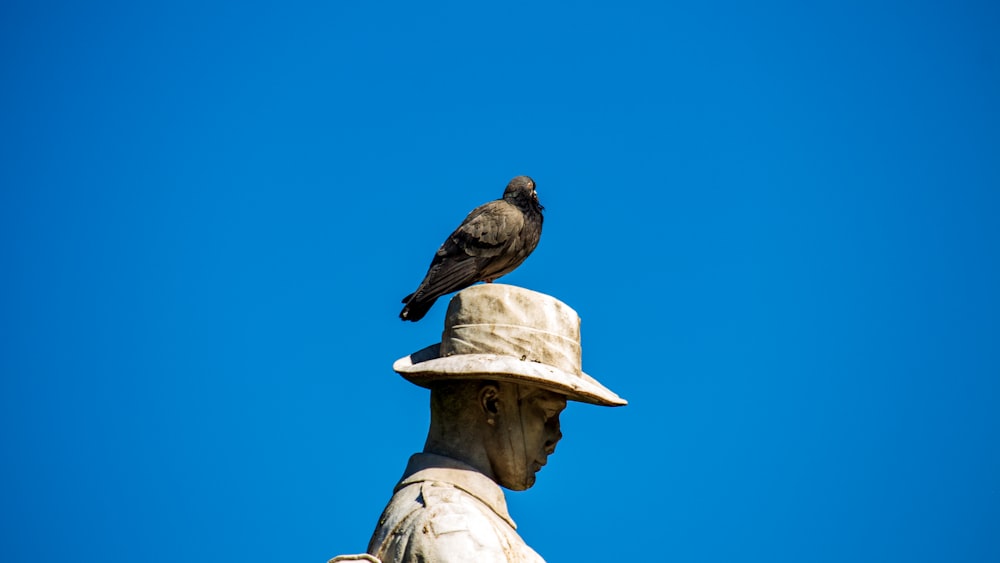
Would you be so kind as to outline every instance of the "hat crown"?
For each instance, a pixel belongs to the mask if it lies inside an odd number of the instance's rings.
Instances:
[[[501,284],[486,284],[469,287],[456,294],[449,304],[441,341],[397,360],[392,368],[414,384],[431,388],[435,383],[452,380],[476,380],[503,381],[545,389],[564,395],[567,399],[607,406],[620,406],[628,403],[581,369],[580,319],[574,310],[551,296],[513,286]]]
[[[440,349],[441,356],[472,354],[495,354],[548,365],[573,374],[582,374],[580,335],[580,318],[572,308],[551,296],[522,288],[503,284],[483,284],[470,287],[455,295],[449,304]]]

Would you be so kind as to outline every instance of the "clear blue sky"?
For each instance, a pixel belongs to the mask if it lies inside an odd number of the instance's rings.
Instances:
[[[437,341],[444,313],[441,303],[418,325],[398,321],[399,300],[417,285],[435,249],[472,207],[499,196],[511,176],[532,175],[547,213],[542,243],[524,265],[502,281],[553,294],[583,317],[584,368],[632,403],[618,410],[571,403],[563,418],[565,438],[532,490],[507,496],[523,535],[548,561],[801,562],[997,562],[1000,549],[1000,9],[991,2],[615,2],[611,3],[103,2],[8,2],[0,9],[0,560],[7,562],[323,561],[338,553],[361,551],[410,453],[422,448],[428,395],[391,372],[394,359]]]

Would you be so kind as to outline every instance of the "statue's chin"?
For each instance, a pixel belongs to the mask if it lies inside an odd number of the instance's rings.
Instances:
[[[515,478],[510,478],[506,479],[502,478],[497,481],[501,487],[514,491],[525,491],[531,488],[535,483],[535,473],[532,471],[526,471],[524,475],[519,475]]]
[[[536,478],[533,472],[528,472],[526,475],[514,482],[500,483],[503,487],[513,491],[523,491],[529,489],[535,484]]]

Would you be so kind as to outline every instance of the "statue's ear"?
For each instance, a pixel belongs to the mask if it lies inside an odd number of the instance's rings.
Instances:
[[[488,424],[493,425],[498,414],[500,397],[499,389],[496,385],[491,383],[483,386],[480,390],[478,396],[480,408]]]

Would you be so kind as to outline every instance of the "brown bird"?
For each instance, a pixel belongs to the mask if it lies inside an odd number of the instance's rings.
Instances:
[[[539,204],[534,181],[528,176],[518,176],[511,180],[500,199],[489,202],[474,209],[438,249],[423,280],[415,291],[401,300],[405,305],[400,314],[402,320],[417,321],[422,318],[438,298],[445,294],[465,288],[479,281],[491,282],[517,268],[537,246],[541,234],[544,208]]]

